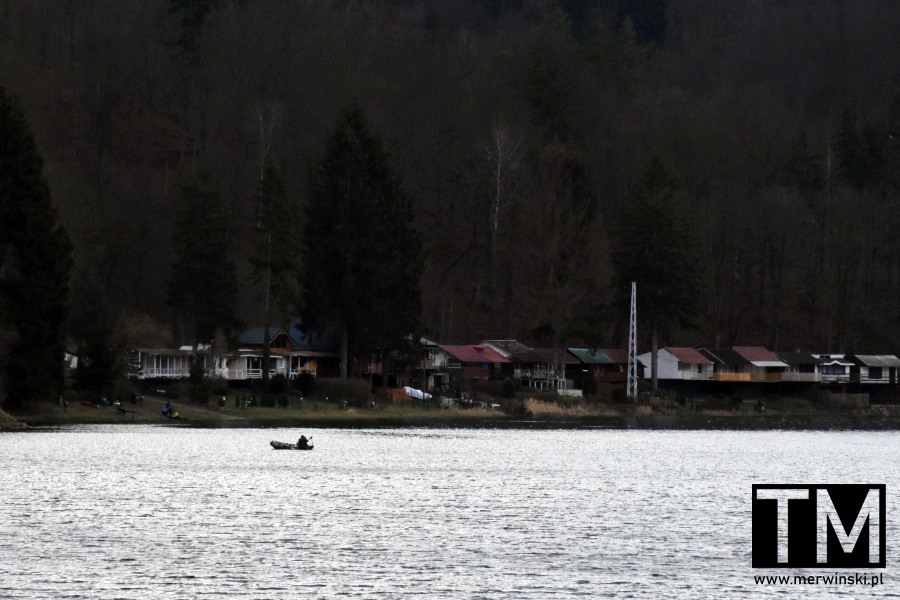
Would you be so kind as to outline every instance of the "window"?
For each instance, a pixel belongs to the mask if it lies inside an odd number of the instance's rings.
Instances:
[[[285,349],[289,348],[289,343],[288,336],[282,332],[275,336],[270,343],[270,347],[278,349]]]

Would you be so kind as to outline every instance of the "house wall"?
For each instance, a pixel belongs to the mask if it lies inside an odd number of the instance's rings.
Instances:
[[[710,380],[714,378],[713,364],[698,364],[683,363],[667,350],[663,349],[658,352],[657,369],[658,379],[677,380]],[[637,357],[644,367],[645,378],[651,377],[651,358],[649,353]]]

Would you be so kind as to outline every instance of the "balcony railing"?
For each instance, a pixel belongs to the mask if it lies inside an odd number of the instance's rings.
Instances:
[[[559,375],[558,371],[553,369],[539,368],[530,368],[532,369],[524,368],[514,369],[514,377],[517,378],[542,379],[558,379]]]
[[[851,383],[851,375],[847,373],[821,373],[821,381],[828,383]]]
[[[146,368],[141,370],[139,376],[141,378],[173,378],[173,379],[189,377],[190,373],[189,368],[182,368]]]
[[[718,373],[714,376],[716,381],[731,382],[751,382],[751,375],[748,373]]]
[[[692,380],[709,381],[714,380],[714,375],[710,372],[698,372],[695,370],[684,370],[679,372],[681,380]]]
[[[785,382],[818,382],[821,380],[820,375],[821,374],[813,373],[787,372],[781,373],[781,380]]]

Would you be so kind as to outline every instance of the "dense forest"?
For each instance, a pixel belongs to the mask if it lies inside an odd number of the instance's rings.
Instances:
[[[537,345],[621,346],[627,327],[627,289],[616,277],[613,253],[617,228],[648,165],[663,165],[673,184],[666,206],[691,229],[692,289],[697,313],[659,340],[663,344],[706,346],[763,344],[775,350],[900,352],[900,35],[900,3],[873,0],[154,0],[32,0],[0,3],[0,83],[14,96],[31,124],[52,196],[73,248],[68,333],[74,343],[114,334],[144,345],[193,342],[170,298],[173,271],[212,218],[226,230],[206,257],[210,265],[232,265],[236,281],[221,283],[221,298],[235,298],[234,318],[247,325],[275,321],[297,311],[297,294],[280,294],[278,307],[258,275],[260,184],[267,167],[278,172],[286,222],[300,239],[311,180],[342,110],[357,105],[384,146],[421,238],[421,320],[427,336],[443,343],[472,343],[487,338],[516,338]],[[216,208],[195,214],[196,229],[180,218],[188,204]],[[216,294],[197,308],[215,314]]]

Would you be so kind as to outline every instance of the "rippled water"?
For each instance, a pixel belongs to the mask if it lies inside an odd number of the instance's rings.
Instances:
[[[899,595],[893,548],[900,536],[891,508],[898,505],[900,437],[894,432],[723,432],[436,430],[313,430],[314,452],[272,451],[270,439],[294,441],[297,430],[200,430],[109,426],[0,434],[0,599],[123,598],[530,598],[537,599],[581,597],[718,598],[732,595],[802,597]],[[888,566],[881,589],[755,586],[750,561],[751,483],[887,483],[888,495]]]

